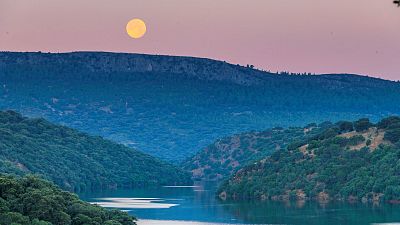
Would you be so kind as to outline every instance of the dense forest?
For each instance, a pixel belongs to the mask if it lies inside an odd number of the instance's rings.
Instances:
[[[260,132],[255,131],[243,133],[231,136],[225,137],[216,141],[200,151],[194,156],[185,161],[182,165],[184,169],[192,172],[192,179],[197,180],[204,180],[213,181],[225,179],[229,177],[239,169],[244,166],[267,156],[278,150],[285,149],[287,145],[295,141],[298,141],[316,134],[329,127],[332,123],[324,123],[320,125],[314,124],[310,124],[304,128],[300,127],[291,127],[286,129],[278,127]]]
[[[52,181],[66,190],[81,191],[89,189],[108,188],[135,187],[182,184],[191,184],[190,174],[172,165],[128,147],[97,137],[91,136],[63,126],[55,125],[43,119],[32,119],[24,117],[13,111],[0,112],[0,173],[5,173],[18,175],[33,174],[38,174]]]
[[[239,171],[221,186],[218,192],[221,199],[257,199],[261,200],[272,199],[276,200],[301,199],[317,199],[323,201],[334,199],[339,200],[360,201],[387,201],[396,202],[400,201],[400,117],[389,117],[376,124],[371,123],[368,119],[363,119],[353,122],[338,122],[332,127],[310,138],[290,144],[286,150],[277,151],[270,156],[252,165],[247,166]]]
[[[135,225],[135,219],[124,212],[116,210],[107,210],[101,207],[90,204],[82,201],[74,194],[62,190],[49,182],[33,176],[29,176],[21,178],[17,178],[9,176],[0,175],[0,225]]]
[[[218,61],[200,58],[88,52],[58,54],[36,53],[19,53],[1,52],[0,57],[0,109],[12,109],[32,117],[43,117],[51,121],[110,139],[174,162],[182,161],[218,138],[252,130],[263,130],[270,127],[304,126],[312,122],[351,120],[364,117],[377,121],[385,116],[400,112],[400,83],[362,76],[343,74],[319,75],[279,73],[266,72]]]

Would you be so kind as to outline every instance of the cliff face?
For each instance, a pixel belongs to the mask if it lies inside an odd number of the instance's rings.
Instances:
[[[252,85],[261,84],[263,80],[268,73],[241,66],[229,64],[225,62],[201,58],[188,57],[166,56],[137,54],[94,52],[54,53],[20,53],[2,52],[0,55],[0,68],[7,69],[11,67],[19,68],[20,66],[33,68],[48,68],[49,65],[65,72],[66,68],[71,68],[68,70],[75,70],[79,69],[83,71],[107,73],[119,72],[136,73],[145,73],[149,72],[162,73],[183,74],[187,77],[203,80],[209,80],[226,81],[241,85]]]

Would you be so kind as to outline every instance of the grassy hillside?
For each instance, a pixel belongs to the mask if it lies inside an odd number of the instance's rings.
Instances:
[[[90,225],[135,225],[135,219],[124,212],[115,210],[113,211],[107,210],[98,206],[91,205],[80,200],[76,195],[63,191],[49,182],[30,176],[18,179],[13,177],[0,175],[0,225]]]
[[[311,124],[304,128],[296,127],[286,129],[282,128],[275,128],[260,132],[253,131],[223,138],[218,140],[205,148],[192,157],[187,160],[183,163],[183,168],[192,173],[192,179],[197,180],[217,180],[226,179],[240,168],[248,164],[272,154],[273,152],[284,149],[292,142],[314,135],[324,129],[328,124],[322,125],[322,127],[315,124]]]
[[[400,83],[360,76],[344,74],[334,75],[292,75],[285,73],[277,74],[260,71],[219,61],[199,58],[87,52],[56,54],[34,53],[12,53],[2,52],[0,56],[0,109],[12,109],[32,117],[43,117],[51,121],[110,139],[142,150],[155,156],[175,162],[184,160],[218,138],[252,130],[262,130],[269,127],[303,126],[312,122],[351,120],[363,117],[369,117],[375,121],[388,114],[400,112]]]
[[[338,199],[343,200],[382,201],[400,201],[400,117],[390,117],[374,125],[367,119],[362,119],[355,122],[342,122],[318,135],[300,142],[296,142],[288,146],[287,151],[279,151],[253,165],[248,166],[239,171],[219,188],[219,196],[224,199],[312,199],[325,200]]]
[[[88,135],[66,127],[55,125],[43,119],[30,119],[12,111],[0,112],[0,172],[21,175],[32,173],[39,174],[61,186],[65,189],[77,191],[95,188],[133,187],[159,185],[187,184],[191,183],[189,174],[169,164],[131,148],[101,138]]]

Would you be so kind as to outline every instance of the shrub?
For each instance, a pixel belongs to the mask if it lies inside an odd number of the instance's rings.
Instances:
[[[384,139],[389,141],[393,143],[396,143],[400,141],[400,128],[396,128],[398,129],[388,130],[385,134],[385,135]]]
[[[373,125],[368,118],[364,118],[359,120],[355,122],[354,123],[354,127],[357,132],[362,132],[367,130],[373,126]]]
[[[392,116],[392,117],[385,118],[380,121],[377,125],[378,128],[381,129],[385,129],[394,124],[400,124],[400,117],[396,116]]]
[[[339,128],[341,133],[350,132],[354,130],[354,126],[352,122],[344,121],[340,121],[342,122],[338,122],[337,125]]]

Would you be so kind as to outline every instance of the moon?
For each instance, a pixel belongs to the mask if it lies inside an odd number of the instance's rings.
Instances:
[[[140,19],[132,19],[127,23],[126,28],[127,33],[131,38],[138,39],[142,37],[143,37],[147,30],[146,25],[144,21]]]

